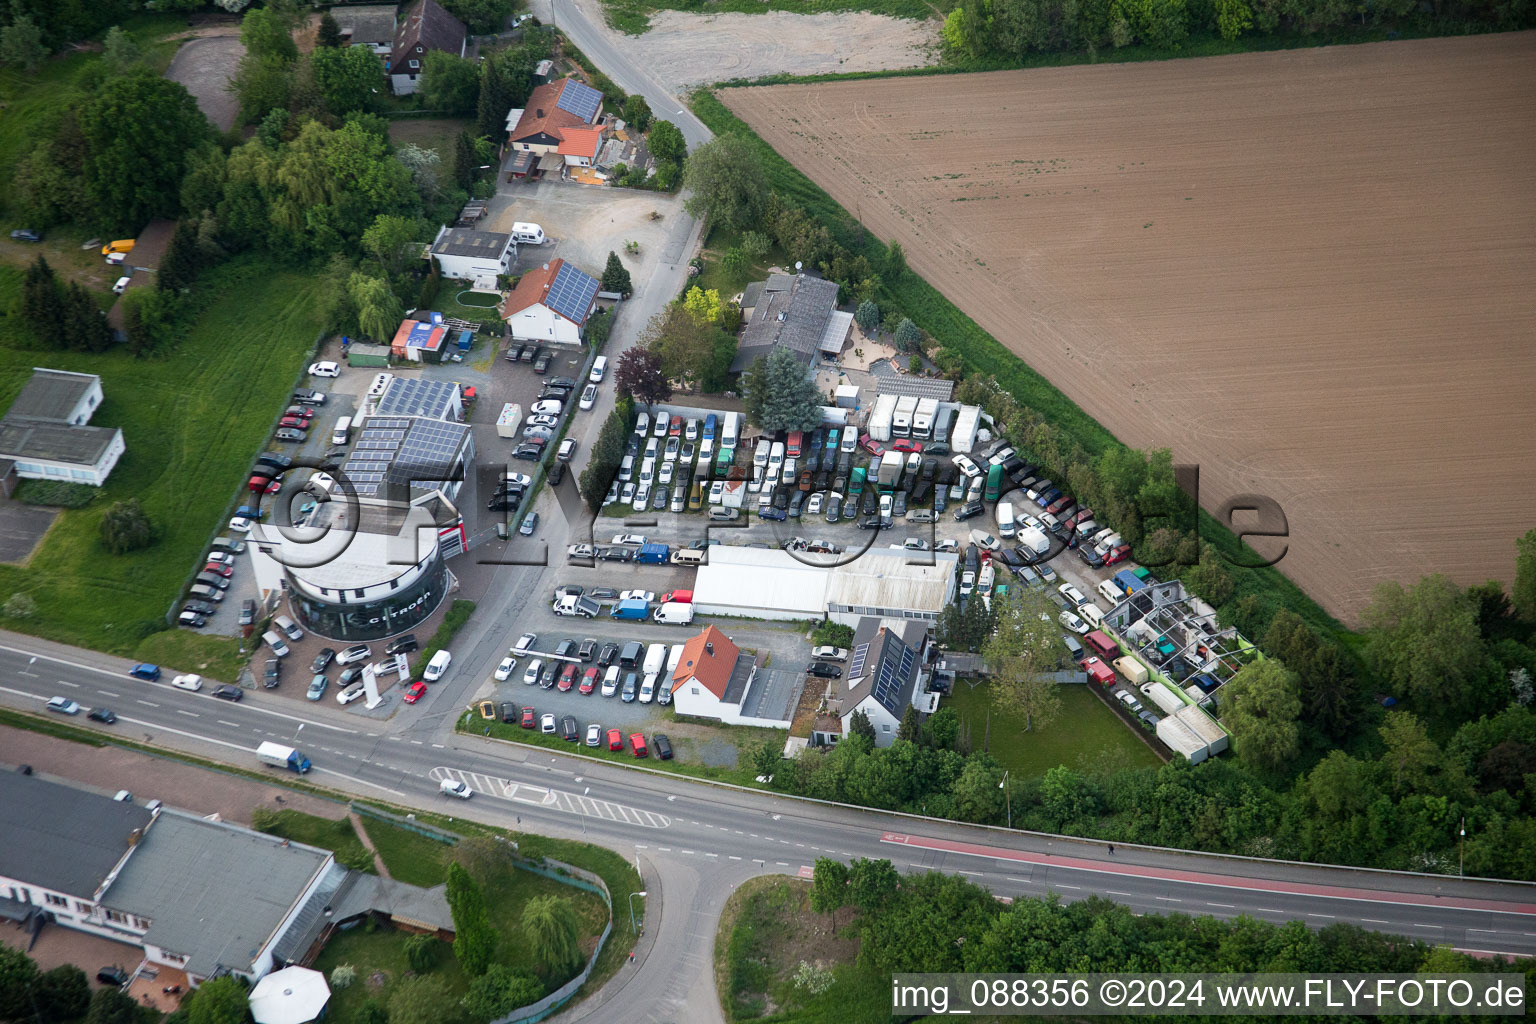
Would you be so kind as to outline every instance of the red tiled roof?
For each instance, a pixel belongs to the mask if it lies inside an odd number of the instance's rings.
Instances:
[[[557,258],[542,266],[528,271],[521,277],[516,287],[508,295],[502,304],[501,313],[503,319],[507,319],[535,304],[543,302],[550,288],[563,265],[563,259]]]
[[[594,127],[582,128],[567,127],[557,130],[561,141],[557,149],[557,154],[580,156],[595,159],[602,140],[602,129]]]
[[[558,107],[557,104],[569,78],[563,78],[558,81],[544,84],[534,89],[527,100],[521,117],[512,132],[510,141],[515,142],[539,134],[548,134],[556,138],[565,138],[562,129],[586,127],[589,123],[579,115]]]
[[[710,625],[701,633],[686,642],[681,658],[674,672],[674,691],[689,681],[698,681],[719,699],[724,697],[740,652],[738,647],[715,626]]]

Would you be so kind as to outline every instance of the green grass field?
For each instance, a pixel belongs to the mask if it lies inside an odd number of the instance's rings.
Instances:
[[[363,816],[362,821],[370,839],[391,876],[409,884],[429,888],[445,882],[450,849],[449,845],[425,836],[371,817]]]
[[[1023,721],[1001,716],[991,705],[986,682],[973,688],[961,679],[944,705],[955,708],[970,731],[972,750],[983,750],[983,743],[1002,766],[1022,777],[1039,777],[1057,765],[1081,768],[1112,758],[1117,767],[1153,767],[1160,763],[1156,755],[1083,685],[1061,684],[1058,689],[1063,709],[1052,724],[1026,732]]]
[[[320,329],[314,312],[319,289],[312,275],[276,270],[247,261],[209,271],[197,287],[213,298],[178,349],[159,358],[136,359],[120,349],[100,355],[25,348],[15,325],[0,328],[0,408],[10,404],[36,365],[100,374],[105,396],[92,424],[122,427],[127,449],[97,501],[87,508],[63,512],[26,566],[0,565],[0,600],[22,590],[36,599],[39,614],[25,621],[0,618],[4,625],[59,641],[200,671],[214,678],[233,679],[240,660],[235,638],[166,630],[165,617],[198,567],[203,552],[237,502],[252,458],[265,448],[276,415],[283,409]],[[121,556],[108,555],[99,542],[100,520],[111,502],[138,497],[158,530],[158,541],[147,549]],[[19,274],[8,267],[0,276],[0,303],[14,295]]]
[[[293,810],[262,812],[255,822],[256,826],[266,833],[304,844],[331,851],[341,863],[358,870],[375,873],[372,857],[358,836],[350,819],[345,816],[338,819],[325,818]]]

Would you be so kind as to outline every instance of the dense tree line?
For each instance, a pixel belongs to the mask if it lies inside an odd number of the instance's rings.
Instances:
[[[882,975],[910,972],[1038,973],[1199,972],[1214,968],[1237,973],[1412,973],[1427,972],[1493,973],[1510,970],[1509,960],[1481,960],[1451,950],[1346,924],[1333,924],[1315,931],[1299,920],[1277,925],[1243,916],[1229,921],[1178,914],[1135,914],[1128,908],[1097,896],[1063,905],[1058,898],[1018,899],[1009,906],[1000,905],[987,890],[960,877],[933,872],[900,877],[889,862],[856,859],[849,866],[828,858],[817,858],[810,897],[813,911],[832,915],[851,906],[856,912],[860,964]],[[1515,961],[1517,969],[1531,961]]]
[[[1393,0],[1361,5],[1343,4],[1328,0],[962,0],[947,16],[941,36],[948,51],[965,57],[1019,60],[1042,53],[1091,53],[1135,44],[1163,51],[1178,51],[1187,40],[1219,38],[1230,41],[1252,34],[1268,37],[1330,38],[1341,33],[1373,29],[1396,29],[1422,33],[1507,30],[1529,27],[1536,22],[1536,9],[1518,0],[1457,0],[1429,5],[1409,0]]]

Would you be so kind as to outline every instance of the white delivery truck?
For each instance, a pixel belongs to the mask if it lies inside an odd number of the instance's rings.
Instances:
[[[1113,667],[1134,684],[1138,686],[1147,682],[1149,678],[1149,673],[1145,665],[1137,659],[1127,655],[1114,660]]]
[[[1036,527],[1026,527],[1017,533],[1020,546],[1031,551],[1036,555],[1043,555],[1049,551],[1051,545],[1048,536],[1040,529]]]
[[[289,769],[301,774],[309,772],[311,765],[310,759],[294,748],[273,742],[267,741],[261,743],[257,750],[258,759],[269,765]]]
[[[912,423],[912,436],[924,440],[929,439],[938,411],[938,400],[934,398],[923,398],[918,401]]]
[[[694,615],[694,609],[692,603],[676,602],[669,602],[661,605],[657,608],[653,616],[654,621],[660,624],[686,625],[692,622]]]
[[[897,401],[892,418],[891,434],[896,437],[909,437],[912,433],[912,422],[916,412],[917,404],[917,396],[900,396]]]
[[[667,644],[655,643],[648,646],[642,669],[644,674],[653,676],[657,674],[664,668],[668,652]]]
[[[962,405],[950,435],[950,448],[957,453],[970,453],[974,446],[980,418],[980,407],[973,405]]]
[[[897,395],[878,395],[867,425],[867,431],[871,439],[882,442],[889,442],[892,434],[892,421],[897,402]]]

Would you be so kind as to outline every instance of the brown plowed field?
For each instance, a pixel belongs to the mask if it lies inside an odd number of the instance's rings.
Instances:
[[[729,90],[722,97],[729,107],[882,238],[901,242],[914,269],[1123,440],[1201,465],[1202,504],[1212,509],[1233,493],[1260,492],[1276,498],[1288,514],[1293,541],[1280,567],[1332,613],[1353,621],[1377,583],[1441,570],[1463,583],[1513,578],[1513,540],[1536,522],[1536,32],[1252,54],[1220,58]]]

